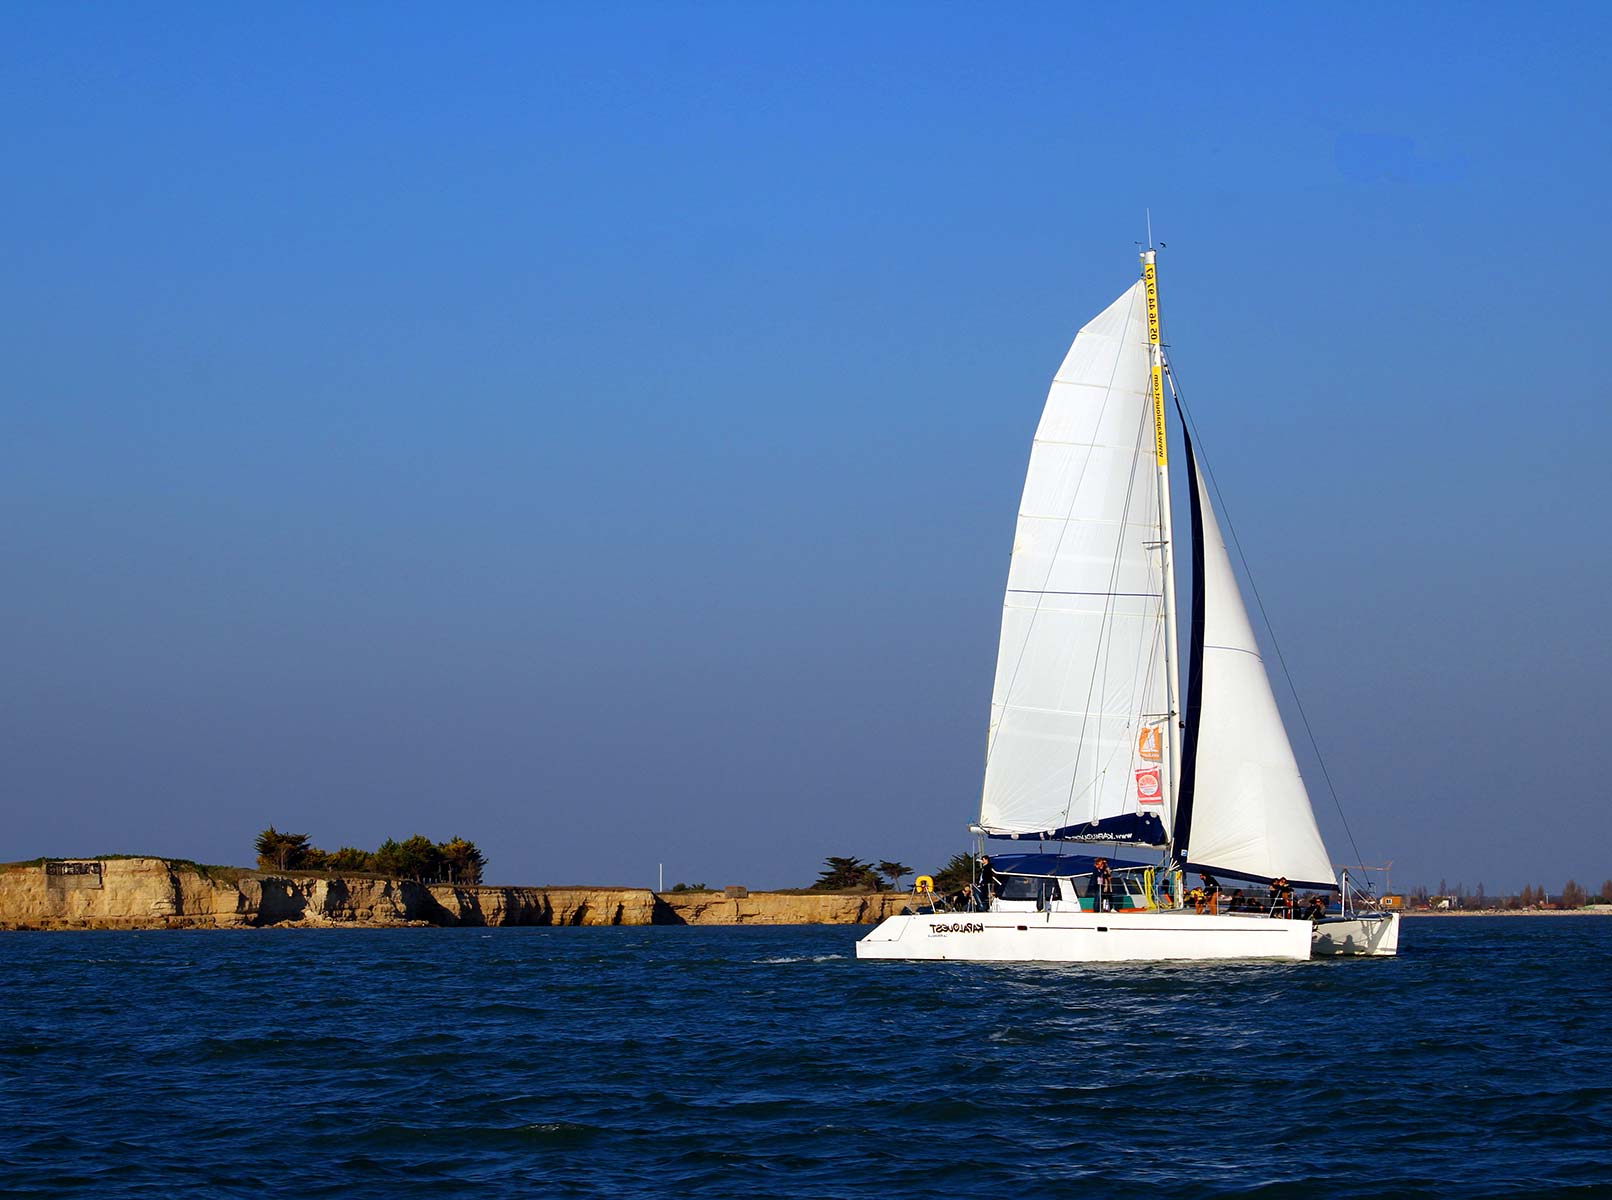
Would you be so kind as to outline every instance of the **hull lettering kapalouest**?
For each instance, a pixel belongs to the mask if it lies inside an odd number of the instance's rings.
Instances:
[[[856,944],[857,958],[983,961],[1129,961],[1258,959],[1301,961],[1311,955],[1311,924],[1307,921],[1245,916],[1197,916],[1190,912],[1080,912],[1066,909],[1058,911],[993,911],[966,922],[951,920],[936,922],[931,915],[912,913],[889,917]],[[967,931],[968,937],[935,936]]]

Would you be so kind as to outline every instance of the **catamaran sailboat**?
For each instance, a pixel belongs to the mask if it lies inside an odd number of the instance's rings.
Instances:
[[[1335,876],[1277,706],[1184,419],[1181,434],[1190,504],[1192,581],[1186,694],[1180,694],[1165,387],[1181,405],[1160,336],[1154,249],[1142,253],[1142,278],[1078,332],[1051,386],[1032,448],[1007,581],[977,836],[1036,844],[1035,852],[993,855],[994,889],[977,904],[892,915],[856,944],[860,958],[1020,961],[1111,961],[1189,959],[1308,959],[1314,954],[1392,955],[1397,951],[1398,913],[1364,911]],[[1159,852],[1156,861],[1108,859],[1046,851],[1048,846],[1119,846]],[[1296,915],[1285,885],[1300,891],[1341,895],[1341,903],[1312,920]],[[1188,904],[1184,876],[1210,875],[1223,891]],[[1235,883],[1250,889],[1228,912],[1224,889]]]

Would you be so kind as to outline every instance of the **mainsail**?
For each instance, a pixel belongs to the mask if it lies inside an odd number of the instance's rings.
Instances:
[[[1079,332],[1055,378],[1036,433],[1019,512],[1005,599],[989,729],[980,825],[990,836],[1165,844],[1170,791],[1161,755],[1167,700],[1153,412],[1148,392],[1149,356],[1143,283],[1138,282]]]
[[[1185,440],[1192,513],[1193,555],[1193,611],[1191,652],[1185,709],[1186,729],[1173,854],[1190,868],[1263,883],[1285,875],[1295,887],[1336,888],[1336,880],[1273,695],[1215,514],[1189,439]]]

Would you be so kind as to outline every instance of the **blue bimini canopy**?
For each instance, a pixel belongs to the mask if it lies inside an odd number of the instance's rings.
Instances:
[[[1070,877],[1089,874],[1094,870],[1095,857],[1083,855],[1025,854],[988,855],[993,871],[998,874],[1039,876],[1044,877]],[[1111,869],[1144,869],[1158,864],[1109,858],[1108,863]]]

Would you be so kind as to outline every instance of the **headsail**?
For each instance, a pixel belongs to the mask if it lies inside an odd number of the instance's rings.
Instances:
[[[1136,283],[1079,332],[1055,378],[1036,434],[1020,508],[1005,600],[989,731],[980,825],[991,836],[1165,844],[1170,815],[1160,755],[1166,700],[1155,446],[1143,284]]]
[[[1189,678],[1185,706],[1186,734],[1173,853],[1191,869],[1264,882],[1285,875],[1295,887],[1335,888],[1336,881],[1271,688],[1205,484],[1198,470],[1192,442],[1185,439],[1192,513],[1193,559],[1193,615]]]

